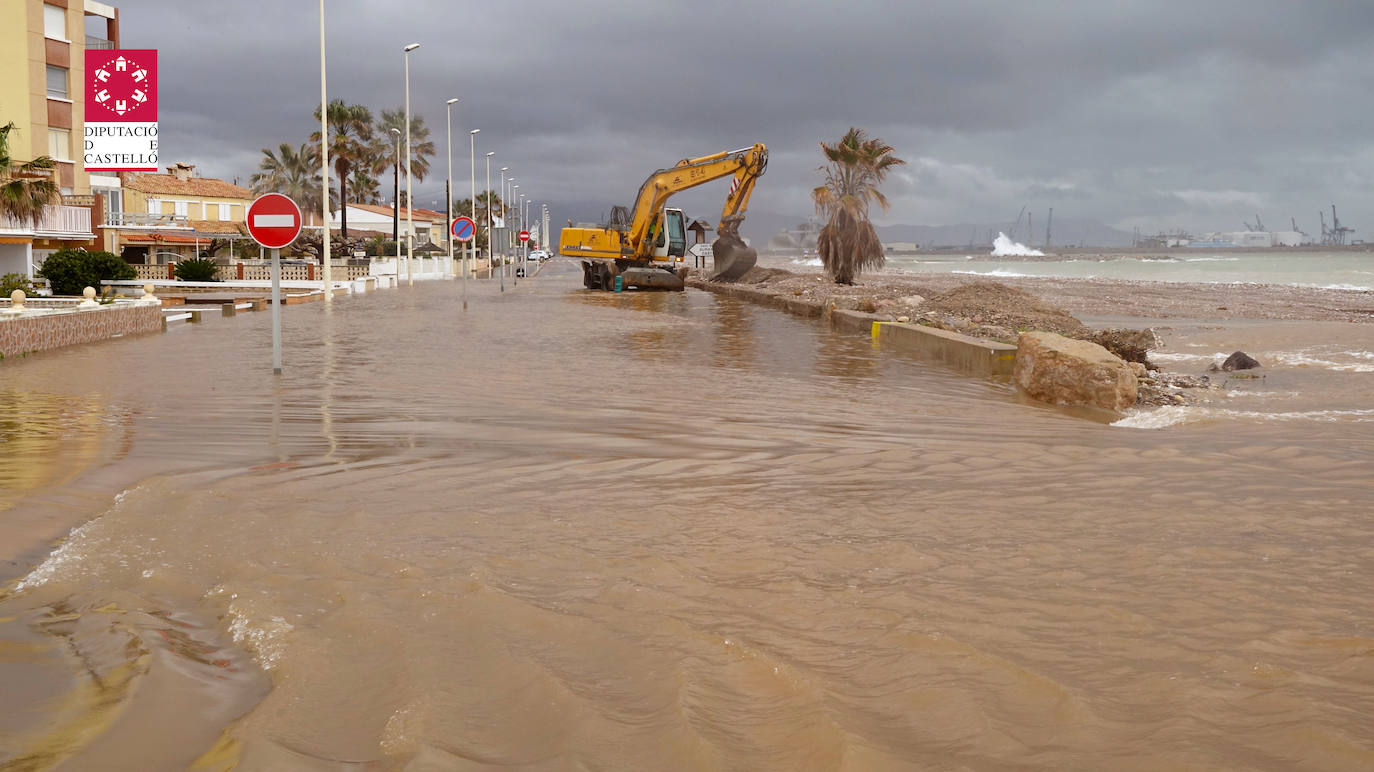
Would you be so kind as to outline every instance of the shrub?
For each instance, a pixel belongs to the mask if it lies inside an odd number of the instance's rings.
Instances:
[[[210,258],[188,258],[177,263],[175,269],[175,276],[178,280],[192,282],[208,282],[219,281],[218,274],[219,266]]]
[[[75,249],[62,249],[48,256],[36,274],[47,279],[54,295],[79,296],[87,286],[100,290],[102,280],[130,280],[137,277],[133,267],[120,257],[106,251],[90,251]]]
[[[26,296],[32,297],[35,293],[35,289],[26,275],[17,273],[8,273],[0,277],[0,298],[8,299],[14,290],[21,290],[25,292]]]

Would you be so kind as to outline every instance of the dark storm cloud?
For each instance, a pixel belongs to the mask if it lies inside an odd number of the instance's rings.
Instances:
[[[756,194],[755,209],[804,216],[818,163],[817,144],[856,124],[889,141],[910,163],[891,182],[889,222],[934,223],[1012,218],[1022,203],[1063,216],[1096,217],[1123,226],[1235,229],[1258,208],[1274,223],[1340,202],[1353,223],[1374,206],[1374,144],[1368,139],[1374,5],[1361,3],[1167,2],[852,2],[829,5],[774,2],[621,3],[513,2],[489,4],[328,1],[330,96],[378,108],[402,104],[402,45],[421,42],[411,59],[412,109],[425,117],[443,153],[444,100],[455,95],[455,177],[466,191],[469,128],[480,127],[479,154],[492,149],[534,199],[625,203],[648,171],[686,157],[763,141],[772,149],[772,165]],[[120,4],[125,45],[161,49],[163,145],[167,158],[197,161],[207,173],[247,179],[264,147],[306,140],[319,94],[317,3],[244,1],[231,4],[132,0]],[[443,158],[415,195],[419,203],[442,199]],[[718,204],[719,192],[688,197],[694,212]]]

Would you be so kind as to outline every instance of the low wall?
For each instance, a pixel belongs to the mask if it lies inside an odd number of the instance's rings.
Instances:
[[[120,304],[65,313],[13,318],[0,318],[0,356],[7,358],[26,353],[103,340],[128,335],[163,331],[164,326],[161,306],[149,304]]]
[[[828,308],[817,301],[770,292],[747,285],[710,282],[692,276],[686,283],[692,287],[774,308],[807,318],[821,319],[837,330],[871,336],[880,342],[925,358],[939,361],[962,371],[999,378],[1010,378],[1014,369],[1017,347],[920,325],[895,322],[888,317],[859,311]]]

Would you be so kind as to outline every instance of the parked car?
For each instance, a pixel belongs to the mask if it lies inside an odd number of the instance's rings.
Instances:
[[[530,260],[542,262],[551,259],[552,255],[548,252],[542,249],[537,249],[530,252],[528,256]]]

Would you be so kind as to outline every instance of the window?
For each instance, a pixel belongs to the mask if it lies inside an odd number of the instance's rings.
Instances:
[[[155,198],[149,198],[147,201],[147,209],[149,214],[156,215],[162,215],[162,200]]]
[[[189,214],[189,202],[185,201],[174,201],[174,216],[187,217]]]
[[[55,160],[66,161],[71,161],[70,146],[70,131],[62,129],[48,129],[48,155]]]
[[[231,220],[231,204],[222,203],[218,205],[218,216],[220,221],[227,221]]]
[[[46,82],[47,96],[65,99],[68,98],[68,69],[47,64],[46,73]]]
[[[66,9],[44,3],[44,31],[45,37],[60,40],[67,40],[66,27]]]
[[[111,215],[123,212],[122,199],[122,190],[118,189],[102,189],[97,192],[102,192],[105,197],[105,210],[107,222],[113,219]]]

